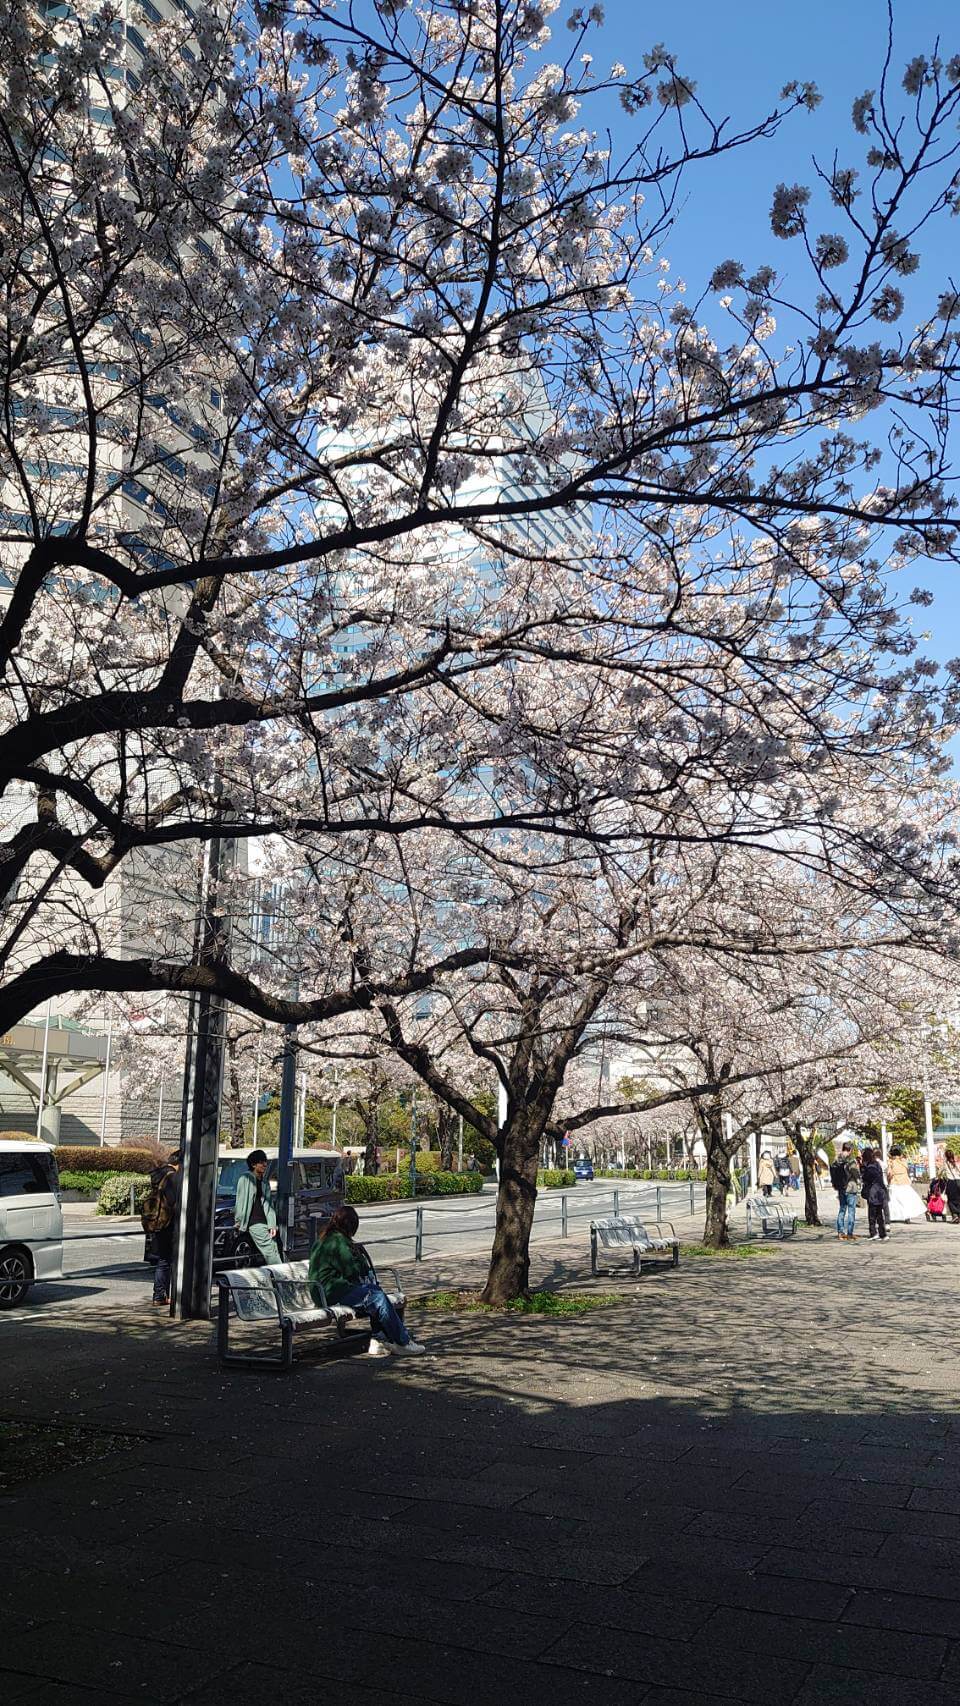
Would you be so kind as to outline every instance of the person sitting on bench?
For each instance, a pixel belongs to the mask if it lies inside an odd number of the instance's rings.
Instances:
[[[365,1254],[353,1241],[359,1226],[359,1216],[351,1205],[343,1205],[335,1210],[311,1252],[307,1283],[315,1304],[343,1304],[369,1315],[374,1330],[368,1353],[378,1357],[394,1351],[400,1354],[421,1354],[425,1346],[413,1340],[392,1303],[377,1283]]]

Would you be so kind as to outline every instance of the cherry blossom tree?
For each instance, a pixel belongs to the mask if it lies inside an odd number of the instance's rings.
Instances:
[[[885,830],[868,812],[869,844],[840,819],[832,767],[858,755],[937,766],[942,710],[887,571],[956,549],[945,479],[956,375],[956,297],[943,281],[913,279],[931,218],[955,210],[956,180],[951,127],[960,103],[959,61],[913,59],[902,124],[892,75],[854,106],[854,146],[813,188],[780,186],[771,213],[772,240],[803,258],[810,287],[789,300],[771,261],[706,263],[710,292],[671,275],[665,251],[684,173],[733,148],[757,144],[818,99],[812,85],[795,83],[739,129],[714,119],[686,66],[652,44],[635,68],[599,75],[585,50],[597,9],[557,19],[555,0],[380,0],[360,13],[308,0],[263,11],[203,7],[131,32],[109,1],[78,0],[65,17],[12,0],[2,20],[1,197],[6,353],[1,401],[3,562],[12,587],[0,623],[0,783],[9,802],[3,844],[2,1023],[66,992],[210,989],[272,1023],[331,1017],[403,998],[482,962],[457,943],[369,983],[352,962],[340,988],[290,985],[228,951],[198,961],[186,919],[163,897],[165,943],[151,952],[117,941],[110,887],[119,872],[183,893],[184,846],[283,840],[292,866],[434,830],[491,862],[521,832],[543,865],[563,858],[563,847],[768,834],[773,813],[798,833],[824,823],[831,855],[859,881],[913,886],[928,852],[898,816]],[[591,120],[591,104],[618,96],[632,124],[619,157]],[[817,789],[793,794],[794,777],[816,771]]]

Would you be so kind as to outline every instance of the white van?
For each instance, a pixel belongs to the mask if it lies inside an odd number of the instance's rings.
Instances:
[[[0,1309],[12,1308],[24,1302],[32,1281],[62,1278],[63,1227],[56,1159],[49,1145],[39,1142],[0,1139]]]

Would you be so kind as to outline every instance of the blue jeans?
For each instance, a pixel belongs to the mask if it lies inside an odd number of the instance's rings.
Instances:
[[[393,1305],[380,1287],[371,1279],[366,1279],[353,1284],[337,1301],[369,1314],[374,1331],[380,1334],[391,1343],[402,1345],[409,1343],[410,1335]]]
[[[859,1190],[846,1192],[844,1197],[840,1199],[840,1206],[837,1219],[837,1229],[839,1235],[852,1235],[854,1231]]]
[[[157,1261],[154,1271],[153,1298],[154,1302],[162,1302],[168,1299],[170,1294],[171,1268],[171,1258],[160,1256]]]

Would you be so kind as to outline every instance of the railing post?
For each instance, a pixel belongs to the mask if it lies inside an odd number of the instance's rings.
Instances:
[[[421,1205],[417,1205],[416,1210],[415,1239],[415,1261],[421,1261],[423,1257],[423,1209]]]
[[[619,1190],[615,1188],[613,1192],[613,1210],[614,1216],[619,1216],[619,1199],[620,1195]]]
[[[130,1213],[131,1217],[134,1217],[136,1212],[135,1205],[135,1192],[136,1188],[134,1184],[131,1184],[130,1189]]]
[[[695,1185],[693,1179],[689,1180],[690,1202],[690,1213],[692,1217],[695,1213]]]
[[[568,1235],[568,1203],[566,1191],[561,1193],[561,1236],[565,1239]]]
[[[656,1190],[656,1218],[658,1222],[662,1218],[661,1197],[661,1185],[657,1183]]]

